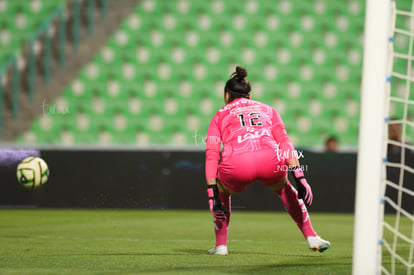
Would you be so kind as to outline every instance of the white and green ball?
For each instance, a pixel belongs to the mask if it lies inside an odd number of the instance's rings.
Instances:
[[[34,189],[39,188],[44,185],[47,181],[49,177],[49,171],[47,163],[42,159],[38,157],[28,157],[23,160],[20,163],[17,167],[17,178],[19,183],[24,187],[30,189]]]

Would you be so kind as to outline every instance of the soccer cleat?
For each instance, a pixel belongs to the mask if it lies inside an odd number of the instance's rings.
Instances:
[[[228,255],[228,253],[227,246],[225,245],[218,245],[220,246],[216,246],[211,249],[208,250],[208,254],[211,255],[224,255],[224,256]]]
[[[312,237],[308,237],[307,240],[309,248],[310,249],[313,251],[317,251],[321,252],[321,253],[330,248],[331,245],[329,241],[323,240],[321,237],[317,236],[310,236]]]

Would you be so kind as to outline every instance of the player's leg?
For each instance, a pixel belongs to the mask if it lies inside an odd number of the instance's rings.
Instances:
[[[219,167],[217,183],[219,191],[219,198],[226,208],[227,212],[225,221],[218,220],[214,220],[216,242],[214,247],[208,251],[209,254],[224,255],[228,255],[227,247],[228,235],[228,231],[231,215],[231,195],[236,194],[244,190],[248,184],[252,183],[251,178],[252,176],[247,173],[248,169],[242,165],[246,162],[241,161],[238,163],[233,162],[229,163],[221,163]]]
[[[275,193],[279,195],[287,211],[292,218],[294,220],[304,236],[308,243],[308,245],[311,250],[323,252],[330,247],[330,243],[320,238],[314,230],[312,226],[310,217],[306,207],[302,200],[298,199],[297,190],[290,184],[290,183],[286,176],[284,179],[272,185],[268,185]]]
[[[301,231],[305,238],[317,235],[312,227],[306,207],[301,199],[299,201],[297,192],[287,179],[287,169],[284,164],[284,160],[279,160],[273,151],[268,151],[263,153],[263,155],[260,159],[260,173],[258,179],[263,185],[267,186],[275,192],[281,199],[286,209]]]
[[[294,187],[290,183],[286,176],[282,181],[269,186],[281,199],[286,209],[297,225],[301,231],[305,238],[317,235],[312,226],[306,207],[303,202],[303,201],[298,199],[297,192]]]
[[[287,177],[287,168],[284,163],[284,160],[279,160],[273,152],[263,151],[259,163],[258,161],[259,172],[258,179],[262,184],[271,188],[281,199],[287,211],[297,225],[308,242],[309,247],[313,250],[323,251],[330,247],[330,242],[317,242],[316,240],[324,241],[319,237],[318,237],[312,226],[309,214],[303,200],[298,199],[298,194],[296,189],[292,186]]]
[[[208,250],[208,254],[223,255],[227,255],[228,253],[227,247],[228,235],[228,229],[230,221],[231,213],[231,194],[236,193],[225,186],[217,179],[217,184],[219,191],[219,199],[224,205],[227,211],[226,215],[226,219],[224,221],[220,220],[214,220],[214,229],[216,240],[215,245],[212,249]]]

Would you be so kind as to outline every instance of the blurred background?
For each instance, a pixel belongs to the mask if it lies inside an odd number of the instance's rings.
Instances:
[[[308,174],[316,189],[322,190],[333,177],[340,188],[346,186],[331,204],[341,211],[352,211],[355,174],[355,154],[358,142],[359,113],[365,4],[363,0],[332,1],[328,0],[190,0],[0,0],[0,147],[40,148],[51,169],[50,185],[33,195],[16,184],[8,189],[0,199],[0,204],[26,204],[70,206],[72,202],[62,203],[65,191],[74,190],[74,182],[84,188],[86,180],[92,187],[93,199],[84,191],[81,205],[117,206],[121,205],[173,207],[204,206],[203,172],[203,146],[208,124],[217,110],[224,105],[222,88],[237,64],[248,69],[254,99],[269,104],[281,114],[291,139],[297,148],[330,152],[317,154],[305,152],[302,164],[310,164]],[[176,197],[169,199],[165,196],[157,202],[148,202],[148,198],[174,191],[165,187],[179,181],[200,193],[200,202],[186,202]],[[118,200],[137,193],[141,198],[133,203],[107,203],[116,192],[120,192]],[[394,47],[406,53],[410,42],[405,36],[395,36]],[[10,181],[15,181],[12,162],[2,164],[10,168],[1,175]],[[405,81],[393,85],[393,94],[404,93]],[[152,182],[154,189],[150,195],[141,189],[144,182]],[[399,117],[403,108],[396,103],[391,108],[391,115]],[[400,68],[406,71],[406,59],[394,64],[396,72]],[[410,22],[401,19],[396,25],[407,30]],[[182,176],[194,174],[192,179],[181,180],[173,175],[173,171]],[[334,209],[324,205],[315,201],[315,210]],[[335,189],[333,185],[321,198],[332,200],[328,193]],[[131,156],[125,152],[133,149],[141,150]],[[142,150],[154,153],[142,156]],[[96,186],[105,186],[106,192]],[[402,1],[398,5],[410,4]]]
[[[71,145],[76,144],[113,145],[176,145],[195,146],[202,142],[210,119],[223,104],[223,86],[237,64],[248,68],[253,97],[274,107],[282,115],[291,138],[297,147],[323,147],[326,139],[333,135],[339,138],[341,146],[355,148],[357,144],[364,16],[364,0],[337,1],[319,0],[310,1],[234,0],[193,1],[139,0],[0,0],[1,88],[1,139],[2,143]]]

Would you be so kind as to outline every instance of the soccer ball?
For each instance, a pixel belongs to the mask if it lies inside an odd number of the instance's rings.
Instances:
[[[17,167],[17,178],[19,183],[24,187],[30,189],[34,189],[39,188],[44,185],[47,181],[49,177],[49,171],[48,166],[44,160],[38,157],[28,157],[21,161],[21,162]]]

